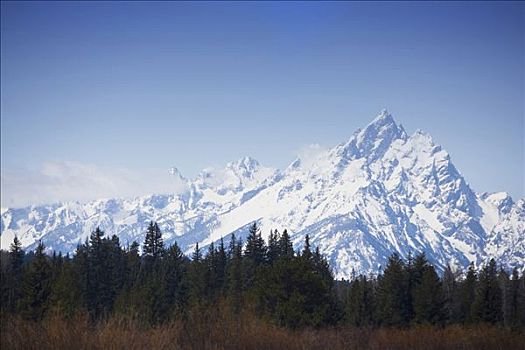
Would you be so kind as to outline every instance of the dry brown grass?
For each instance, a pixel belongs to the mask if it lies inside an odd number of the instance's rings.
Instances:
[[[443,349],[525,349],[525,333],[495,327],[483,326],[469,328],[458,326],[439,328],[424,326],[414,327],[407,329],[360,329],[345,327],[317,330],[292,331],[274,326],[249,315],[237,316],[222,312],[202,313],[196,311],[189,314],[186,321],[176,321],[156,327],[146,327],[137,320],[117,316],[93,326],[85,315],[79,315],[71,320],[67,320],[58,316],[52,316],[39,323],[30,322],[14,317],[2,317],[0,346],[2,350],[13,349],[206,349],[319,349],[325,350],[350,349],[422,349],[426,350]]]

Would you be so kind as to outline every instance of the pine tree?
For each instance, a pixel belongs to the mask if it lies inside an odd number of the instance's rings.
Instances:
[[[31,320],[41,320],[50,305],[49,298],[51,294],[51,266],[48,258],[45,253],[45,248],[42,242],[39,243],[36,249],[34,258],[29,265],[23,276],[22,288],[23,296],[20,301],[20,307],[22,315]]]
[[[479,282],[473,306],[474,310],[474,317],[481,322],[494,323],[499,323],[502,319],[502,299],[501,290],[498,282],[497,269],[495,260],[491,259],[489,263],[481,270],[479,277]]]
[[[228,300],[232,310],[236,314],[240,313],[243,303],[243,275],[242,252],[242,241],[236,241],[235,235],[232,233],[230,244],[229,255],[230,257],[227,269]]]
[[[102,275],[101,298],[101,302],[104,308],[104,312],[109,314],[112,310],[117,296],[125,285],[126,259],[124,252],[121,248],[119,239],[116,235],[112,235],[112,237],[104,240],[103,244],[104,254],[104,262],[105,268]]]
[[[440,324],[443,320],[443,315],[442,308],[443,304],[442,287],[441,282],[433,266],[427,263],[426,263],[422,269],[421,275],[419,280],[413,287],[412,294],[412,298],[415,322],[420,323]]]
[[[78,276],[75,282],[77,288],[78,288],[80,296],[79,304],[80,304],[82,308],[88,309],[89,299],[91,294],[90,287],[90,275],[89,242],[87,239],[84,244],[78,244],[72,263],[72,267],[73,273]]]
[[[75,272],[73,262],[67,255],[63,260],[59,271],[55,271],[56,277],[53,281],[52,284],[50,299],[53,309],[61,315],[68,317],[73,316],[82,306],[82,299],[80,287],[78,280],[80,276]]]
[[[146,263],[150,265],[156,263],[163,256],[164,252],[164,245],[161,231],[157,223],[151,221],[149,225],[147,230],[143,248],[143,252]]]
[[[306,233],[304,246],[301,254],[302,258],[308,260],[312,259],[312,254],[309,239],[309,235],[307,234]]]
[[[520,295],[520,280],[518,270],[515,266],[512,273],[512,278],[507,282],[508,284],[506,296],[506,302],[507,306],[504,310],[505,325],[517,329],[522,325],[523,325],[520,319],[524,316],[525,312],[525,295]]]
[[[520,327],[525,328],[525,273],[522,273],[521,277],[520,278],[516,280],[518,285],[517,288],[517,298],[516,307],[517,311],[516,316],[516,320],[518,327]]]
[[[245,250],[244,254],[245,258],[251,262],[256,266],[263,264],[266,260],[266,246],[256,222],[254,222],[249,230],[249,234],[247,238]]]
[[[279,324],[292,328],[296,328],[308,326],[314,327],[335,322],[335,305],[332,292],[331,283],[327,283],[319,272],[312,257],[300,256],[288,259],[280,259],[271,266],[264,266],[257,276],[254,292],[257,297],[258,312],[265,314]]]
[[[126,272],[125,289],[128,291],[135,285],[138,283],[139,278],[141,261],[139,251],[140,245],[134,240],[125,253],[125,266]]]
[[[246,243],[244,254],[244,283],[245,289],[250,289],[254,284],[258,268],[266,263],[267,248],[255,221],[250,228]]]
[[[272,264],[279,258],[280,252],[279,240],[280,240],[279,232],[276,230],[274,231],[270,230],[270,233],[268,243],[268,247],[267,260],[270,265]]]
[[[465,279],[460,283],[459,288],[459,314],[458,321],[465,323],[471,323],[475,321],[473,305],[475,299],[477,286],[478,282],[477,277],[477,273],[472,262],[469,266],[467,274]]]
[[[16,235],[15,236],[10,248],[7,267],[2,263],[2,309],[10,312],[14,312],[21,295],[22,274],[23,270],[24,252],[22,248],[21,243]]]
[[[333,273],[327,260],[320,252],[319,246],[317,246],[312,256],[312,260],[315,271],[323,280],[328,287],[332,289],[334,278]]]
[[[293,245],[287,230],[285,229],[282,234],[279,241],[279,245],[280,257],[287,259],[290,259],[294,257],[294,254]]]
[[[370,326],[374,324],[374,295],[371,282],[364,276],[360,276],[352,281],[348,290],[348,295],[346,296],[345,305],[346,321],[350,324],[357,327]]]
[[[190,264],[188,277],[189,281],[189,294],[190,302],[194,305],[199,305],[203,304],[207,300],[205,299],[207,282],[206,279],[206,267],[205,267],[201,251],[199,247],[198,243],[196,243],[194,251],[192,255],[192,260]]]
[[[228,255],[226,251],[222,237],[221,236],[219,247],[216,254],[216,263],[215,265],[216,269],[217,287],[219,295],[223,296],[226,292],[227,284],[227,273]]]
[[[457,323],[460,319],[460,310],[459,293],[459,289],[456,276],[450,267],[448,265],[443,274],[442,284],[443,302],[443,315],[449,325],[450,324]]]
[[[207,294],[206,299],[210,301],[215,301],[219,287],[218,289],[218,284],[217,272],[218,268],[217,253],[213,242],[211,242],[208,248],[208,252],[205,257],[203,262],[205,270],[206,277],[205,277],[207,284],[206,288]]]
[[[408,277],[405,269],[405,265],[398,254],[394,253],[389,259],[383,274],[378,280],[377,301],[377,311],[379,320],[383,325],[390,326],[399,326],[406,325],[409,318],[408,309]]]
[[[187,260],[182,251],[176,242],[173,243],[165,253],[165,259],[163,262],[163,277],[165,281],[165,294],[164,296],[166,305],[162,319],[166,319],[172,312],[178,312],[184,310],[188,297],[188,287],[186,282]]]

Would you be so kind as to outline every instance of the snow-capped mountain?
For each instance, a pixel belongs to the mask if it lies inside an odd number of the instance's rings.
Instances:
[[[83,242],[97,225],[110,234],[116,233],[123,244],[142,241],[146,227],[151,219],[158,222],[168,243],[175,239],[188,253],[197,242],[204,246],[234,232],[242,237],[246,236],[246,226],[255,221],[259,222],[264,236],[272,229],[288,229],[297,249],[302,245],[306,234],[310,235],[311,243],[327,255],[337,278],[347,278],[353,273],[378,273],[390,254],[395,251],[405,257],[410,253],[425,252],[428,258],[441,270],[447,265],[465,268],[472,260],[477,266],[494,256],[505,268],[525,267],[525,198],[516,202],[506,193],[476,194],[452,163],[449,154],[433,141],[429,135],[419,131],[409,136],[385,109],[365,129],[356,131],[348,141],[305,161],[299,158],[282,171],[265,167],[249,157],[230,163],[223,169],[206,169],[194,179],[185,179],[175,167],[169,172],[187,184],[187,190],[179,194],[153,195],[131,199],[106,199],[84,203],[61,203],[17,209],[4,209],[1,215],[1,245],[5,250],[17,234],[25,247],[33,247],[40,238],[50,249],[72,253],[79,242]]]

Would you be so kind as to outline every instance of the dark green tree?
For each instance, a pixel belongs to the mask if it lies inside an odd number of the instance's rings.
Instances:
[[[257,272],[260,266],[266,263],[267,248],[256,222],[255,221],[249,229],[249,234],[247,238],[244,254],[244,258],[243,260],[244,266],[243,270],[244,274],[244,288],[249,289],[253,287]]]
[[[1,300],[2,302],[1,306],[3,310],[10,312],[16,311],[16,307],[21,296],[21,290],[24,255],[21,243],[16,235],[15,236],[13,242],[10,247],[10,251],[5,257],[6,262],[2,261],[2,276],[1,280],[2,296]]]
[[[243,305],[243,275],[242,252],[242,241],[237,241],[234,234],[232,234],[230,243],[229,254],[228,254],[230,258],[227,267],[228,300],[233,312],[237,314],[240,312]]]
[[[479,275],[479,281],[473,305],[473,314],[476,320],[483,322],[496,324],[502,320],[502,297],[501,290],[499,285],[497,268],[495,260],[491,259],[489,263],[484,266]]]
[[[477,273],[473,263],[470,263],[465,279],[461,282],[458,288],[459,300],[459,314],[458,321],[465,323],[471,323],[475,321],[473,306],[474,301],[476,296],[476,291],[478,282]]]
[[[460,311],[459,288],[456,275],[448,265],[443,274],[442,282],[443,304],[443,314],[445,321],[449,324],[456,323],[460,321]]]
[[[293,249],[293,245],[287,230],[285,229],[282,234],[279,240],[279,245],[280,257],[287,259],[293,258],[295,254]]]
[[[406,272],[404,263],[397,253],[389,257],[387,265],[382,276],[378,278],[377,301],[377,314],[380,324],[388,326],[402,326],[407,324],[409,320],[409,316],[408,277]]]
[[[206,279],[206,267],[198,243],[196,243],[189,269],[188,280],[189,278],[189,293],[190,303],[194,305],[202,305],[206,303],[207,282]]]
[[[374,308],[374,291],[372,283],[364,276],[361,276],[351,281],[348,290],[348,294],[345,299],[345,308],[346,320],[349,324],[358,327],[371,326],[375,323],[374,316],[375,311]]]
[[[164,253],[164,244],[161,231],[157,223],[152,221],[151,221],[149,225],[147,230],[143,248],[143,252],[146,263],[153,263],[158,262]]]
[[[52,274],[49,259],[45,253],[45,248],[42,242],[39,242],[32,260],[23,275],[22,288],[22,297],[19,302],[21,312],[24,317],[33,320],[41,320],[50,306],[49,297],[51,294],[51,282]]]
[[[442,324],[444,317],[442,309],[443,305],[442,284],[433,266],[427,262],[422,265],[421,274],[417,283],[413,286],[412,293],[412,299],[414,315],[414,321],[419,323]]]
[[[279,244],[280,236],[278,231],[276,229],[275,231],[271,230],[270,229],[270,233],[268,241],[268,245],[267,260],[269,264],[272,264],[279,258],[280,254],[280,248]]]

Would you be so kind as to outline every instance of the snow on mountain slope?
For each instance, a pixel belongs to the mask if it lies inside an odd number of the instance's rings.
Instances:
[[[206,169],[193,180],[184,179],[175,168],[172,173],[187,183],[187,191],[177,195],[154,195],[130,199],[108,199],[84,203],[59,203],[54,205],[3,210],[1,217],[1,245],[5,249],[17,233],[25,247],[33,247],[40,238],[51,249],[71,252],[98,225],[111,234],[117,234],[124,245],[136,240],[141,242],[148,222],[153,219],[158,222],[168,243],[175,240],[188,252],[197,241],[204,246],[234,232],[241,237],[246,234],[246,226],[255,220],[261,224],[263,234],[267,235],[270,229],[289,229],[296,248],[301,248],[305,235],[309,234],[313,245],[319,245],[323,253],[327,255],[337,277],[348,278],[352,272],[378,273],[391,253],[396,251],[405,257],[410,253],[424,251],[432,262],[442,269],[448,264],[454,267],[466,267],[472,260],[477,266],[493,256],[507,268],[518,267],[523,270],[525,259],[525,199],[514,203],[507,193],[475,194],[452,163],[449,154],[433,141],[429,135],[419,131],[409,136],[385,109],[364,130],[358,130],[349,140],[306,161],[298,158],[282,171],[264,167],[249,156],[231,163],[223,169]]]

